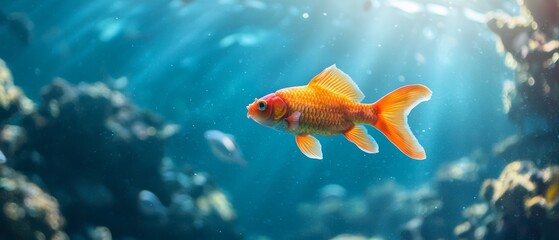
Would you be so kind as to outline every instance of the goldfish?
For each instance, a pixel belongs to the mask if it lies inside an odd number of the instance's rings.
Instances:
[[[432,94],[431,90],[426,86],[418,84],[403,86],[387,94],[375,103],[369,104],[361,103],[364,95],[354,81],[334,64],[318,74],[305,86],[300,86],[284,88],[255,100],[247,106],[247,117],[262,125],[286,132],[294,134],[296,143],[301,152],[309,158],[323,159],[321,143],[313,136],[332,136],[341,134],[365,153],[378,153],[378,144],[368,133],[364,125],[371,125],[384,134],[399,150],[412,159],[421,160],[426,158],[425,151],[411,131],[407,122],[407,117],[410,111],[421,102],[429,100]]]

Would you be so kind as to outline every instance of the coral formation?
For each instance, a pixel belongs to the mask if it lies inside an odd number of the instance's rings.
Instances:
[[[464,217],[468,220],[455,228],[455,233],[458,239],[555,239],[559,234],[559,229],[553,226],[559,226],[559,202],[557,196],[557,187],[559,187],[559,167],[550,167],[540,170],[531,161],[516,161],[507,165],[497,180],[488,179],[484,182],[480,193],[489,204],[480,204],[471,206],[464,213]],[[491,214],[487,209],[491,209],[496,212]]]
[[[491,159],[479,151],[474,151],[470,156],[462,158],[444,165],[437,171],[437,175],[432,181],[434,191],[430,198],[425,198],[421,200],[422,205],[425,210],[407,223],[402,230],[402,238],[411,240],[424,239],[453,239],[453,228],[461,221],[460,215],[465,205],[469,205],[476,202],[476,198],[471,196],[476,196],[478,191],[479,186],[484,178],[488,177],[492,169],[489,165]]]
[[[477,195],[484,178],[488,178],[495,167],[499,167],[489,163],[493,160],[479,151],[475,151],[470,155],[441,166],[436,175],[429,183],[417,189],[409,190],[390,182],[370,187],[366,194],[349,198],[345,197],[345,190],[338,185],[327,185],[321,189],[321,195],[319,203],[308,203],[299,205],[299,212],[304,223],[297,239],[324,239],[349,236],[356,238],[366,236],[370,236],[391,239],[406,239],[410,240],[427,239],[453,239],[455,226],[462,221],[461,214],[465,206],[478,202]]]
[[[46,193],[39,187],[35,184],[29,181],[26,177],[10,168],[0,163],[0,209],[2,214],[0,214],[0,239],[41,239],[64,240],[69,238],[63,230],[65,221],[60,212],[59,205],[55,198]]]
[[[365,195],[348,199],[336,197],[321,198],[319,204],[300,204],[299,209],[302,218],[313,227],[301,229],[299,239],[324,239],[345,234],[358,234],[362,236],[375,236],[380,239],[384,238],[391,239],[397,238],[410,239],[417,239],[410,237],[411,229],[398,234],[407,221],[415,222],[425,220],[421,219],[410,220],[417,216],[432,215],[441,205],[440,200],[433,191],[426,187],[413,191],[407,190],[391,182],[379,185],[371,186]]]
[[[507,53],[507,64],[515,70],[515,82],[505,82],[503,94],[505,110],[510,119],[520,127],[520,133],[509,137],[494,146],[495,155],[509,162],[497,179],[488,179],[484,181],[480,194],[487,202],[472,205],[462,213],[466,221],[455,227],[454,234],[459,239],[556,239],[559,234],[559,218],[557,194],[559,174],[559,168],[552,165],[558,163],[559,141],[557,137],[559,126],[559,68],[557,64],[559,59],[559,3],[554,0],[524,0],[519,2],[522,12],[521,16],[513,17],[495,14],[488,23],[489,28],[499,36],[501,46]],[[525,129],[531,125],[533,129],[531,133]],[[541,122],[548,123],[543,128]],[[536,166],[546,166],[542,170]],[[527,159],[519,162],[518,159]]]
[[[494,14],[488,22],[488,27],[499,36],[501,46],[507,53],[507,64],[515,70],[515,82],[505,82],[503,94],[504,98],[504,108],[510,119],[520,127],[522,134],[510,137],[496,147],[495,151],[497,155],[509,161],[528,158],[538,160],[538,164],[542,165],[550,163],[557,163],[557,158],[553,157],[557,152],[559,141],[556,137],[558,128],[559,110],[559,68],[558,64],[559,56],[559,18],[557,14],[559,6],[555,0],[536,1],[532,0],[518,1],[522,9],[520,16],[512,17],[501,14]],[[526,134],[526,122],[537,122],[538,118],[547,123],[547,127],[541,130],[541,124],[536,124],[538,129],[534,133]]]
[[[511,119],[521,126],[526,118],[535,115],[545,120],[552,127],[557,127],[557,120],[559,116],[559,67],[556,63],[559,59],[559,18],[557,14],[559,6],[555,0],[545,0],[541,1],[529,0],[519,1],[522,8],[522,16],[512,17],[500,14],[494,14],[487,24],[489,28],[499,36],[501,45],[507,53],[507,64],[516,70],[516,78],[514,84],[507,83],[504,91],[505,109]]]
[[[299,205],[298,210],[302,219],[304,219],[306,224],[300,229],[298,239],[328,239],[332,238],[343,239],[349,236],[344,234],[359,234],[365,236],[380,236],[388,238],[396,238],[399,229],[402,223],[413,217],[418,205],[414,197],[425,193],[423,189],[420,193],[411,193],[392,182],[388,182],[377,186],[371,186],[365,195],[352,198],[346,198],[340,191],[333,188],[332,186],[342,187],[337,185],[327,185],[321,189],[321,196],[318,203],[306,203]]]
[[[236,217],[234,210],[222,191],[213,183],[208,175],[187,168],[179,169],[165,154],[166,140],[179,130],[176,125],[166,123],[157,115],[140,109],[129,102],[123,94],[100,83],[72,85],[61,79],[57,79],[41,91],[41,101],[36,108],[27,108],[34,105],[13,85],[8,69],[4,68],[0,91],[15,92],[1,107],[0,115],[12,125],[3,125],[0,140],[0,150],[4,152],[8,160],[6,164],[26,175],[52,196],[59,204],[66,222],[64,230],[71,239],[110,239],[114,238],[155,239],[238,239],[241,235],[236,232],[234,224]]]
[[[3,60],[0,59],[0,123],[5,121],[14,114],[20,111],[27,113],[33,110],[33,105],[31,101],[25,96],[19,88],[14,85],[11,72],[10,71]]]

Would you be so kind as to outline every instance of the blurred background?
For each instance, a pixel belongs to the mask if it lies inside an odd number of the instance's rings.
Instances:
[[[39,141],[20,151],[1,148],[10,167],[20,171],[59,200],[61,214],[67,218],[63,236],[73,239],[96,239],[89,229],[99,230],[113,239],[142,239],[157,236],[163,227],[149,230],[151,235],[134,234],[142,225],[121,226],[93,213],[75,216],[64,211],[80,208],[79,200],[67,200],[76,208],[65,207],[64,196],[70,199],[77,190],[52,190],[64,182],[80,181],[79,177],[90,167],[115,176],[100,181],[111,198],[97,209],[97,214],[121,215],[118,202],[129,206],[135,218],[156,216],[158,224],[178,228],[199,224],[192,218],[177,221],[172,215],[176,190],[163,191],[154,181],[141,185],[142,175],[124,176],[135,188],[111,187],[121,173],[150,165],[156,176],[162,165],[173,164],[179,172],[187,172],[194,184],[201,174],[221,193],[235,213],[231,225],[231,236],[252,239],[329,239],[344,233],[388,239],[415,239],[409,224],[432,226],[418,233],[427,239],[456,237],[455,226],[464,220],[463,211],[472,204],[486,202],[478,195],[484,178],[497,178],[507,162],[529,158],[535,154],[498,155],[494,147],[510,136],[554,129],[555,115],[549,117],[547,109],[533,111],[527,96],[539,96],[534,90],[503,92],[527,81],[518,80],[522,69],[533,76],[531,86],[540,86],[536,71],[542,71],[555,83],[547,85],[553,94],[557,81],[553,46],[541,47],[557,38],[557,1],[548,0],[514,1],[365,0],[333,1],[288,0],[284,1],[244,0],[186,0],[152,1],[130,0],[66,1],[0,0],[0,57],[11,71],[13,82],[36,107],[38,113],[56,117],[53,105],[60,104],[60,116],[64,116],[63,102],[70,96],[93,95],[97,92],[86,87],[101,83],[113,106],[115,93],[141,109],[153,113],[158,132],[171,131],[161,144],[161,157],[142,159],[153,164],[134,163],[144,152],[135,150],[127,163],[112,170],[110,157],[98,164],[93,160],[62,170],[52,166],[64,163],[66,157],[79,158],[93,156],[107,147],[102,137],[98,142],[76,132],[74,142],[88,142],[94,144],[87,148],[56,145],[62,149],[51,154],[52,148]],[[369,132],[380,146],[379,154],[366,154],[342,137],[319,137],[325,158],[321,161],[306,158],[297,148],[293,136],[264,127],[247,118],[245,106],[258,98],[282,88],[307,84],[313,76],[333,64],[351,76],[366,96],[363,102],[371,103],[398,87],[409,84],[424,84],[434,92],[431,100],[418,105],[408,116],[409,126],[427,152],[426,161],[415,161],[405,156],[379,132],[369,126]],[[20,116],[8,118],[5,123],[39,129],[44,118],[19,110]],[[46,132],[39,131],[35,137],[54,144],[60,136],[70,141],[63,122]],[[550,10],[543,23],[535,25],[526,1]],[[446,201],[448,216],[440,217],[448,226],[441,227],[427,218]],[[195,231],[167,237],[199,239],[230,239],[222,235],[204,235]],[[60,172],[76,171],[80,173],[48,181],[51,167]],[[546,65],[534,68],[537,51],[550,52]],[[203,208],[191,188],[185,187],[194,208]],[[88,128],[89,115],[84,113],[74,127]],[[37,153],[42,158],[19,164],[17,159]],[[533,161],[539,167],[546,167],[551,161],[539,157]],[[131,131],[142,140],[138,124],[130,124]],[[86,195],[96,195],[92,189],[77,184],[77,189],[85,188]],[[108,153],[119,152],[123,145],[113,145]],[[121,133],[101,118],[115,136]],[[74,116],[97,108],[85,106]],[[120,199],[123,189],[130,189],[130,196]],[[518,23],[522,28],[513,28],[507,21]],[[215,227],[207,227],[207,232],[220,231]],[[515,31],[500,33],[507,26]],[[107,116],[122,111],[112,109]],[[151,117],[141,117],[149,125]],[[141,148],[153,146],[148,142]]]

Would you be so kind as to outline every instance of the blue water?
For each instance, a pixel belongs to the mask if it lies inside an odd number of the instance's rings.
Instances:
[[[181,1],[97,0],[87,4],[83,1],[23,1],[1,1],[0,10],[4,12],[24,12],[33,23],[33,39],[30,45],[23,44],[5,28],[0,28],[0,56],[12,70],[15,81],[32,99],[38,100],[41,87],[59,76],[73,83],[101,81],[110,84],[113,80],[123,76],[127,77],[128,85],[121,90],[138,105],[163,116],[167,121],[181,125],[181,132],[170,140],[168,151],[170,157],[178,164],[188,164],[197,170],[209,173],[213,180],[226,192],[238,214],[238,227],[247,234],[261,234],[277,238],[289,238],[289,232],[298,227],[297,208],[299,203],[316,201],[320,187],[333,183],[343,186],[350,196],[362,194],[372,185],[392,180],[410,189],[417,189],[434,176],[439,166],[478,150],[491,153],[492,145],[516,131],[502,110],[502,83],[514,75],[504,64],[504,55],[496,52],[496,38],[483,23],[465,18],[459,11],[466,7],[480,13],[496,10],[514,12],[514,8],[481,3],[432,1],[450,10],[444,15],[428,12],[410,13],[388,5],[388,1],[381,1],[368,8],[363,1],[304,0],[272,1],[199,0]],[[261,126],[246,117],[246,105],[255,99],[285,87],[304,85],[315,75],[333,63],[350,75],[366,96],[363,102],[374,102],[385,94],[403,85],[419,83],[428,86],[433,92],[432,99],[417,106],[409,116],[409,125],[427,153],[427,161],[417,161],[407,158],[380,133],[369,126],[369,131],[379,144],[380,153],[372,155],[363,153],[343,137],[320,137],[325,159],[319,161],[306,158],[297,148],[293,136]],[[209,129],[217,129],[235,136],[249,164],[247,168],[225,163],[214,158],[202,134]]]

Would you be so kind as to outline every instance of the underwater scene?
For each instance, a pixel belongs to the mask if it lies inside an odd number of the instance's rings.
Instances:
[[[0,0],[0,239],[75,240],[196,239],[300,240],[331,239],[339,240],[392,239],[415,240],[444,239],[559,239],[559,0],[551,0],[181,0],[108,0],[86,1],[56,0]]]

